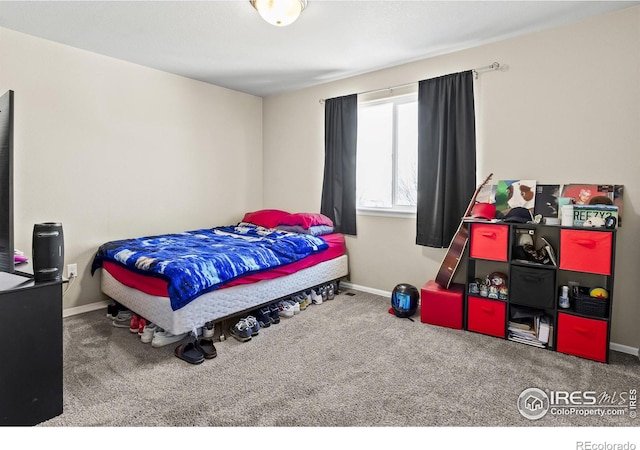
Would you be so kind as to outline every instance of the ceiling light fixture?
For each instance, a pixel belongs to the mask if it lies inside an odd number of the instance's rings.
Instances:
[[[250,0],[251,5],[255,8],[263,19],[270,24],[277,26],[286,26],[294,22],[300,15],[307,5],[307,0]]]

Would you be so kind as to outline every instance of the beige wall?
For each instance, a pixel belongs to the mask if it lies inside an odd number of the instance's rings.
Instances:
[[[499,62],[508,70],[482,74],[475,83],[480,180],[493,171],[494,179],[531,178],[543,183],[564,182],[615,183],[625,185],[625,221],[618,238],[612,342],[632,347],[640,346],[640,307],[636,299],[635,277],[640,269],[640,258],[636,240],[640,226],[635,203],[640,193],[638,149],[640,145],[640,6],[577,24],[425,60],[287,94],[262,99],[109,58],[0,28],[0,93],[12,88],[16,93],[16,127],[15,208],[16,246],[29,251],[33,223],[58,220],[64,225],[66,263],[78,263],[80,277],[64,297],[64,308],[90,304],[103,298],[99,291],[99,277],[89,276],[89,264],[97,246],[111,239],[235,222],[246,211],[270,206],[296,211],[318,211],[322,184],[324,112],[320,99],[392,86]],[[352,283],[389,292],[400,281],[419,286],[436,275],[445,250],[415,246],[415,219],[359,216],[359,236],[348,239]]]
[[[636,280],[640,271],[640,248],[637,243],[640,226],[636,204],[640,194],[640,49],[640,6],[576,24],[437,57],[295,92],[266,98],[263,105],[264,125],[264,206],[295,210],[319,210],[322,183],[324,111],[319,99],[393,86],[500,62],[507,70],[481,74],[475,84],[478,139],[478,183],[493,171],[495,179],[534,179],[541,183],[564,183],[577,182],[625,185],[624,226],[618,233],[612,342],[635,348],[640,345],[640,305]],[[348,239],[352,283],[389,292],[401,281],[420,286],[436,275],[446,250],[415,246],[415,219],[358,216],[358,237]]]
[[[64,296],[64,308],[86,305],[103,299],[99,289],[99,276],[91,277],[89,271],[91,260],[98,246],[108,240],[233,223],[239,220],[245,211],[261,208],[262,202],[262,99],[62,45],[0,28],[0,93],[10,89],[15,92],[15,218],[16,246],[30,253],[33,224],[46,221],[62,221],[65,237],[65,264],[78,263],[79,278]]]

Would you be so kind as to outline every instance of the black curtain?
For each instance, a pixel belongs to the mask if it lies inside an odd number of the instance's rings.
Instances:
[[[332,219],[335,227],[335,231],[349,235],[356,235],[356,157],[357,135],[357,94],[325,100],[325,158],[324,175],[321,204],[321,213]]]
[[[416,244],[439,248],[448,247],[476,190],[476,149],[474,104],[472,71],[465,71],[419,82],[418,105],[418,172],[417,227]]]

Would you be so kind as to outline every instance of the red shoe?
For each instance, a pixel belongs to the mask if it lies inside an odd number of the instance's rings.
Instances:
[[[139,327],[137,332],[139,336],[142,336],[144,329],[149,323],[147,320],[141,317],[139,319],[138,325],[139,323]]]
[[[139,329],[139,317],[135,314],[133,314],[131,318],[130,325],[130,332],[134,333],[138,333]]]

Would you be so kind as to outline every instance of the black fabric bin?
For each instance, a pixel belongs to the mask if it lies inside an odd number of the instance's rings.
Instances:
[[[555,278],[555,271],[541,268],[533,268],[521,266],[512,266],[510,277],[509,301],[513,303],[542,309],[547,308],[551,309],[554,308],[556,299]]]

